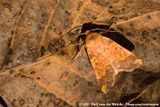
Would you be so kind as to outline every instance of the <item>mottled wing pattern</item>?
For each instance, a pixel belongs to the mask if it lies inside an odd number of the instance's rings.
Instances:
[[[116,74],[121,71],[131,71],[139,67],[142,63],[142,61],[135,56],[135,55],[118,44],[112,40],[101,35],[102,34],[94,33],[89,33],[91,34],[87,35],[86,42],[86,46],[88,55],[94,71],[97,78],[101,86],[103,92],[107,92],[108,88],[112,86],[113,86],[115,77]]]

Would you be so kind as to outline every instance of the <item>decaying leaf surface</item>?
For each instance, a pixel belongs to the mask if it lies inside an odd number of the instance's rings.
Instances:
[[[0,94],[6,101],[9,107],[35,106],[54,107],[63,107],[71,105],[76,106],[76,102],[92,102],[96,101],[113,102],[135,102],[135,98],[137,102],[151,102],[155,103],[159,101],[159,78],[160,80],[159,71],[159,33],[159,20],[160,0],[75,0],[77,1],[69,0],[0,0],[0,57],[0,68],[3,68],[0,75]],[[77,36],[81,29],[80,27],[73,32],[69,32],[56,46],[57,40],[73,28],[88,22],[97,21],[101,21],[103,24],[112,17],[118,19],[116,23],[112,28],[121,33],[132,42],[135,46],[133,53],[134,54],[143,61],[142,67],[134,70],[133,72],[120,72],[115,78],[115,85],[111,87],[105,96],[100,90],[92,68],[87,57],[87,53],[83,50],[82,54],[72,63],[68,64],[76,52],[77,50],[76,46],[72,46],[66,47],[64,50],[60,47],[65,47],[67,43]],[[28,103],[27,98],[33,95],[34,103]],[[66,101],[68,104],[56,99],[54,95],[59,98]],[[48,55],[58,51],[58,55],[53,54],[50,58]],[[134,24],[130,24],[131,21]],[[120,31],[122,27],[123,31]],[[13,69],[14,73],[11,73]],[[11,72],[8,75],[7,72]],[[15,66],[22,65],[19,67]]]
[[[58,98],[61,98],[66,101],[70,104],[74,106],[79,102],[90,102],[94,101],[95,102],[99,101],[103,101],[103,93],[101,93],[99,88],[98,85],[94,85],[91,81],[88,81],[81,77],[76,74],[71,67],[62,63],[62,59],[53,56],[44,60],[36,62],[35,63],[20,67],[13,69],[12,70],[17,73],[14,75],[18,75],[22,74],[32,78],[40,85],[45,89],[51,93],[55,94]]]
[[[53,12],[51,11],[54,11],[54,8],[56,4],[56,1],[42,0],[38,1],[36,0],[28,0],[23,9],[20,15],[20,19],[18,21],[15,31],[13,31],[13,35],[11,41],[12,39],[9,49],[10,53],[9,51],[7,58],[8,62],[5,63],[10,67],[10,66],[14,66],[18,64],[21,64],[27,61],[34,61],[38,56],[39,47],[41,40],[41,38],[43,38],[46,27],[50,17],[52,17]]]
[[[9,50],[10,42],[11,42],[12,32],[14,30],[14,26],[17,22],[18,15],[22,10],[21,6],[22,7],[24,7],[24,6],[26,2],[26,0],[16,1],[18,0],[11,0],[13,1],[5,0],[1,0],[0,3],[0,15],[1,13],[0,17],[1,21],[0,19],[0,36],[1,34],[0,39],[0,45],[1,43],[0,48],[0,67],[1,69],[5,61],[5,58]]]
[[[69,107],[69,105],[65,102],[60,99],[59,99],[51,93],[50,93],[46,90],[38,85],[34,80],[29,77],[28,77],[24,74],[16,72],[15,72],[11,70],[9,73],[10,73],[10,75],[6,75],[6,74],[0,76],[0,94],[7,103],[8,107],[25,107],[29,106],[33,107],[37,106],[40,107],[38,106],[46,107],[44,106],[51,107]]]

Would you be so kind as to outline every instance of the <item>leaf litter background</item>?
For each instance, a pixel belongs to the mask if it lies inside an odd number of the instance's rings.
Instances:
[[[134,103],[139,102],[139,103],[146,102],[159,103],[160,99],[160,72],[159,68],[160,64],[160,11],[160,0],[0,0],[0,69],[1,67],[0,76],[0,95],[5,100],[9,107],[62,107],[77,106],[77,102],[130,102]],[[122,72],[117,75],[115,85],[111,88],[107,94],[103,94],[100,89],[93,73],[84,49],[80,55],[73,63],[67,64],[76,52],[76,46],[72,45],[66,46],[70,41],[78,35],[80,28],[69,33],[58,43],[55,42],[63,35],[75,27],[91,21],[108,21],[111,17],[115,17],[119,20],[111,27],[122,34],[134,44],[135,48],[133,53],[143,60],[143,66],[131,72]],[[55,54],[51,53],[58,52]]]

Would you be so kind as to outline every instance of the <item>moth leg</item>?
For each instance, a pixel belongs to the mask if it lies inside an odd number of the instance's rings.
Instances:
[[[77,57],[80,56],[80,54],[81,54],[84,47],[84,41],[80,41],[81,39],[82,38],[78,38],[78,42],[76,46],[77,49],[75,54],[69,63],[73,63],[75,59],[79,58]]]
[[[78,58],[81,54],[83,49],[84,49],[87,55],[87,58],[91,67],[92,71],[93,69],[93,67],[88,54],[87,49],[85,44],[81,44],[81,48],[80,46],[77,46],[78,50],[77,50],[75,55],[69,63],[73,63],[77,57]]]
[[[91,62],[87,51],[86,45],[84,45],[84,48],[87,55],[87,58],[92,69],[93,70],[94,70]]]

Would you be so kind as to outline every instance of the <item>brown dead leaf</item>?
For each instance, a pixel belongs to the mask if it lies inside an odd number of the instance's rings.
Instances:
[[[121,101],[127,102],[126,101],[136,98],[146,87],[159,79],[159,36],[159,16],[160,4],[159,0],[75,0],[77,1],[71,0],[0,0],[0,68],[4,68],[0,72],[0,94],[6,101],[9,107],[27,106],[36,106],[53,107],[70,106],[59,99],[58,101],[56,97],[60,98],[70,104],[76,106],[76,102],[89,102],[104,101],[108,102]],[[131,72],[120,72],[115,79],[115,85],[111,87],[107,94],[105,95],[101,93],[92,68],[87,57],[87,53],[83,50],[79,57],[77,57],[73,63],[68,64],[76,52],[76,46],[74,45],[66,47],[67,42],[68,43],[80,33],[81,27],[73,31],[68,33],[72,28],[83,25],[84,23],[91,22],[101,22],[102,25],[112,17],[118,19],[117,23],[112,27],[121,33],[135,45],[135,48],[131,55],[135,54],[139,58],[144,62],[142,67]],[[150,99],[155,102],[159,102],[159,91],[157,91],[159,86],[157,81],[152,92],[152,89],[146,92],[146,96],[138,98],[138,101],[146,101],[150,102]],[[25,100],[29,97],[32,96],[35,102],[31,104]],[[58,44],[58,46],[55,45],[59,39],[66,33],[68,34]],[[51,54],[56,51],[59,54]],[[118,29],[120,27],[125,30]],[[24,99],[25,104],[22,103]],[[15,72],[12,74],[12,70]],[[11,74],[7,74],[9,71]],[[20,75],[17,77],[14,75]]]
[[[51,93],[55,94],[58,98],[61,98],[66,101],[70,104],[74,106],[79,102],[90,102],[94,101],[95,102],[99,101],[103,101],[102,96],[103,98],[103,94],[100,91],[99,87],[91,82],[92,81],[88,81],[81,77],[77,75],[72,67],[71,68],[68,64],[66,65],[63,63],[61,63],[65,60],[58,57],[53,56],[49,57],[40,61],[27,65],[18,67],[12,70],[16,73],[15,75],[21,74],[22,75],[27,75],[27,77],[30,77],[34,79],[38,84]]]
[[[9,107],[20,107],[33,106],[31,107],[39,106],[46,107],[44,106],[51,107],[58,107],[62,106],[67,107],[65,106],[69,107],[69,105],[65,102],[60,99],[56,98],[55,95],[54,95],[50,93],[46,90],[38,85],[35,81],[26,75],[20,72],[19,73],[12,70],[10,72],[9,70],[9,75],[6,75],[6,73],[2,75],[0,75],[0,94],[6,102],[8,106]]]

